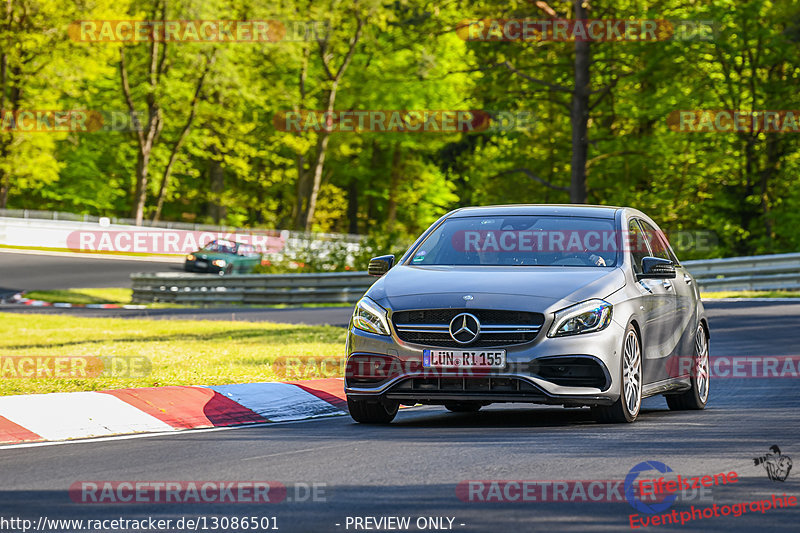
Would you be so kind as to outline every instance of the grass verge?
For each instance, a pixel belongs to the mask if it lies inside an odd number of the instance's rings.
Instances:
[[[800,291],[778,290],[772,291],[729,291],[707,292],[701,292],[701,299],[737,298],[800,298]]]
[[[28,246],[6,245],[0,245],[0,249],[12,251],[16,250],[27,251],[37,251],[63,253],[78,253],[87,255],[104,256],[124,256],[144,258],[161,258],[165,257],[174,258],[183,258],[186,254],[160,254],[133,252],[111,251],[101,251],[83,250],[59,247],[46,247]]]
[[[0,313],[0,395],[99,390],[119,388],[176,385],[210,385],[341,376],[346,330],[334,327],[242,322],[87,318],[58,315]],[[39,366],[52,363],[55,357],[106,358],[122,361],[147,358],[151,371],[145,376],[126,378],[123,371],[115,373],[108,363],[101,377],[78,377],[62,379],[52,377],[20,378],[18,371],[32,368],[21,364],[22,358],[31,358]]]
[[[26,298],[53,303],[69,303],[75,305],[98,304],[112,304],[123,305],[130,304],[132,299],[132,289],[118,288],[80,288],[78,289],[43,290],[29,291],[24,294]],[[340,307],[350,305],[345,303],[308,303],[263,305],[239,304],[228,303],[215,305],[192,305],[160,302],[144,304],[149,308],[178,308],[201,307],[222,307],[273,308],[277,309],[303,307],[313,308],[320,307]]]
[[[117,304],[121,305],[131,303],[132,293],[132,289],[120,288],[81,288],[79,289],[45,290],[27,291],[24,296],[27,298],[49,302],[57,302],[83,305],[90,304]]]

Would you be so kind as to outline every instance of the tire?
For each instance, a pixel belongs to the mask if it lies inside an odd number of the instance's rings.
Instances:
[[[607,423],[630,423],[635,421],[640,411],[642,398],[642,370],[641,341],[634,326],[630,323],[626,329],[622,346],[619,376],[620,384],[620,395],[616,402],[610,406],[597,406],[592,409],[593,415],[598,422]]]
[[[230,264],[225,267],[225,269],[220,271],[219,274],[220,276],[225,275],[229,275],[233,273],[233,266],[234,265]]]
[[[694,362],[691,374],[691,388],[683,393],[665,396],[669,410],[703,410],[707,403],[710,388],[709,363],[709,347],[708,336],[705,325],[701,322],[696,334],[695,341]]]
[[[395,417],[399,408],[399,402],[372,402],[361,400],[356,400],[348,397],[347,402],[350,415],[356,422],[368,424],[389,424]]]
[[[444,407],[448,410],[455,413],[472,413],[477,412],[482,408],[482,404],[474,402],[454,402],[450,403],[445,403]]]

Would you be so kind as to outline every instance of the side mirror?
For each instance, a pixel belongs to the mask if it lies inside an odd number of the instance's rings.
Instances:
[[[368,274],[374,276],[382,276],[388,272],[393,266],[395,257],[394,255],[386,255],[373,258],[370,260],[368,268]]]
[[[640,279],[648,278],[653,279],[673,279],[676,277],[676,273],[674,264],[671,260],[649,256],[642,259],[642,273],[637,276]]]

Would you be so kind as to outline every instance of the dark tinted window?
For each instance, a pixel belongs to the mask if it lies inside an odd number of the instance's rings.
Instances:
[[[584,217],[511,215],[484,217],[460,217],[447,219],[416,249],[408,264],[424,266],[431,265],[543,266],[611,267],[615,265],[622,240],[615,229],[614,221],[610,219]]]
[[[636,219],[631,219],[628,228],[629,233],[627,243],[629,247],[632,259],[634,273],[642,273],[642,258],[649,256],[650,252],[643,232]]]
[[[645,221],[640,221],[642,225],[645,236],[650,246],[653,256],[677,262],[666,243],[666,239],[662,232],[661,232]]]

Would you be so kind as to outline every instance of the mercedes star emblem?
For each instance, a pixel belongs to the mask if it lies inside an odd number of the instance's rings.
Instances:
[[[460,313],[451,320],[449,327],[450,334],[454,341],[460,344],[468,344],[474,342],[478,337],[480,333],[480,323],[477,317],[469,313]]]

